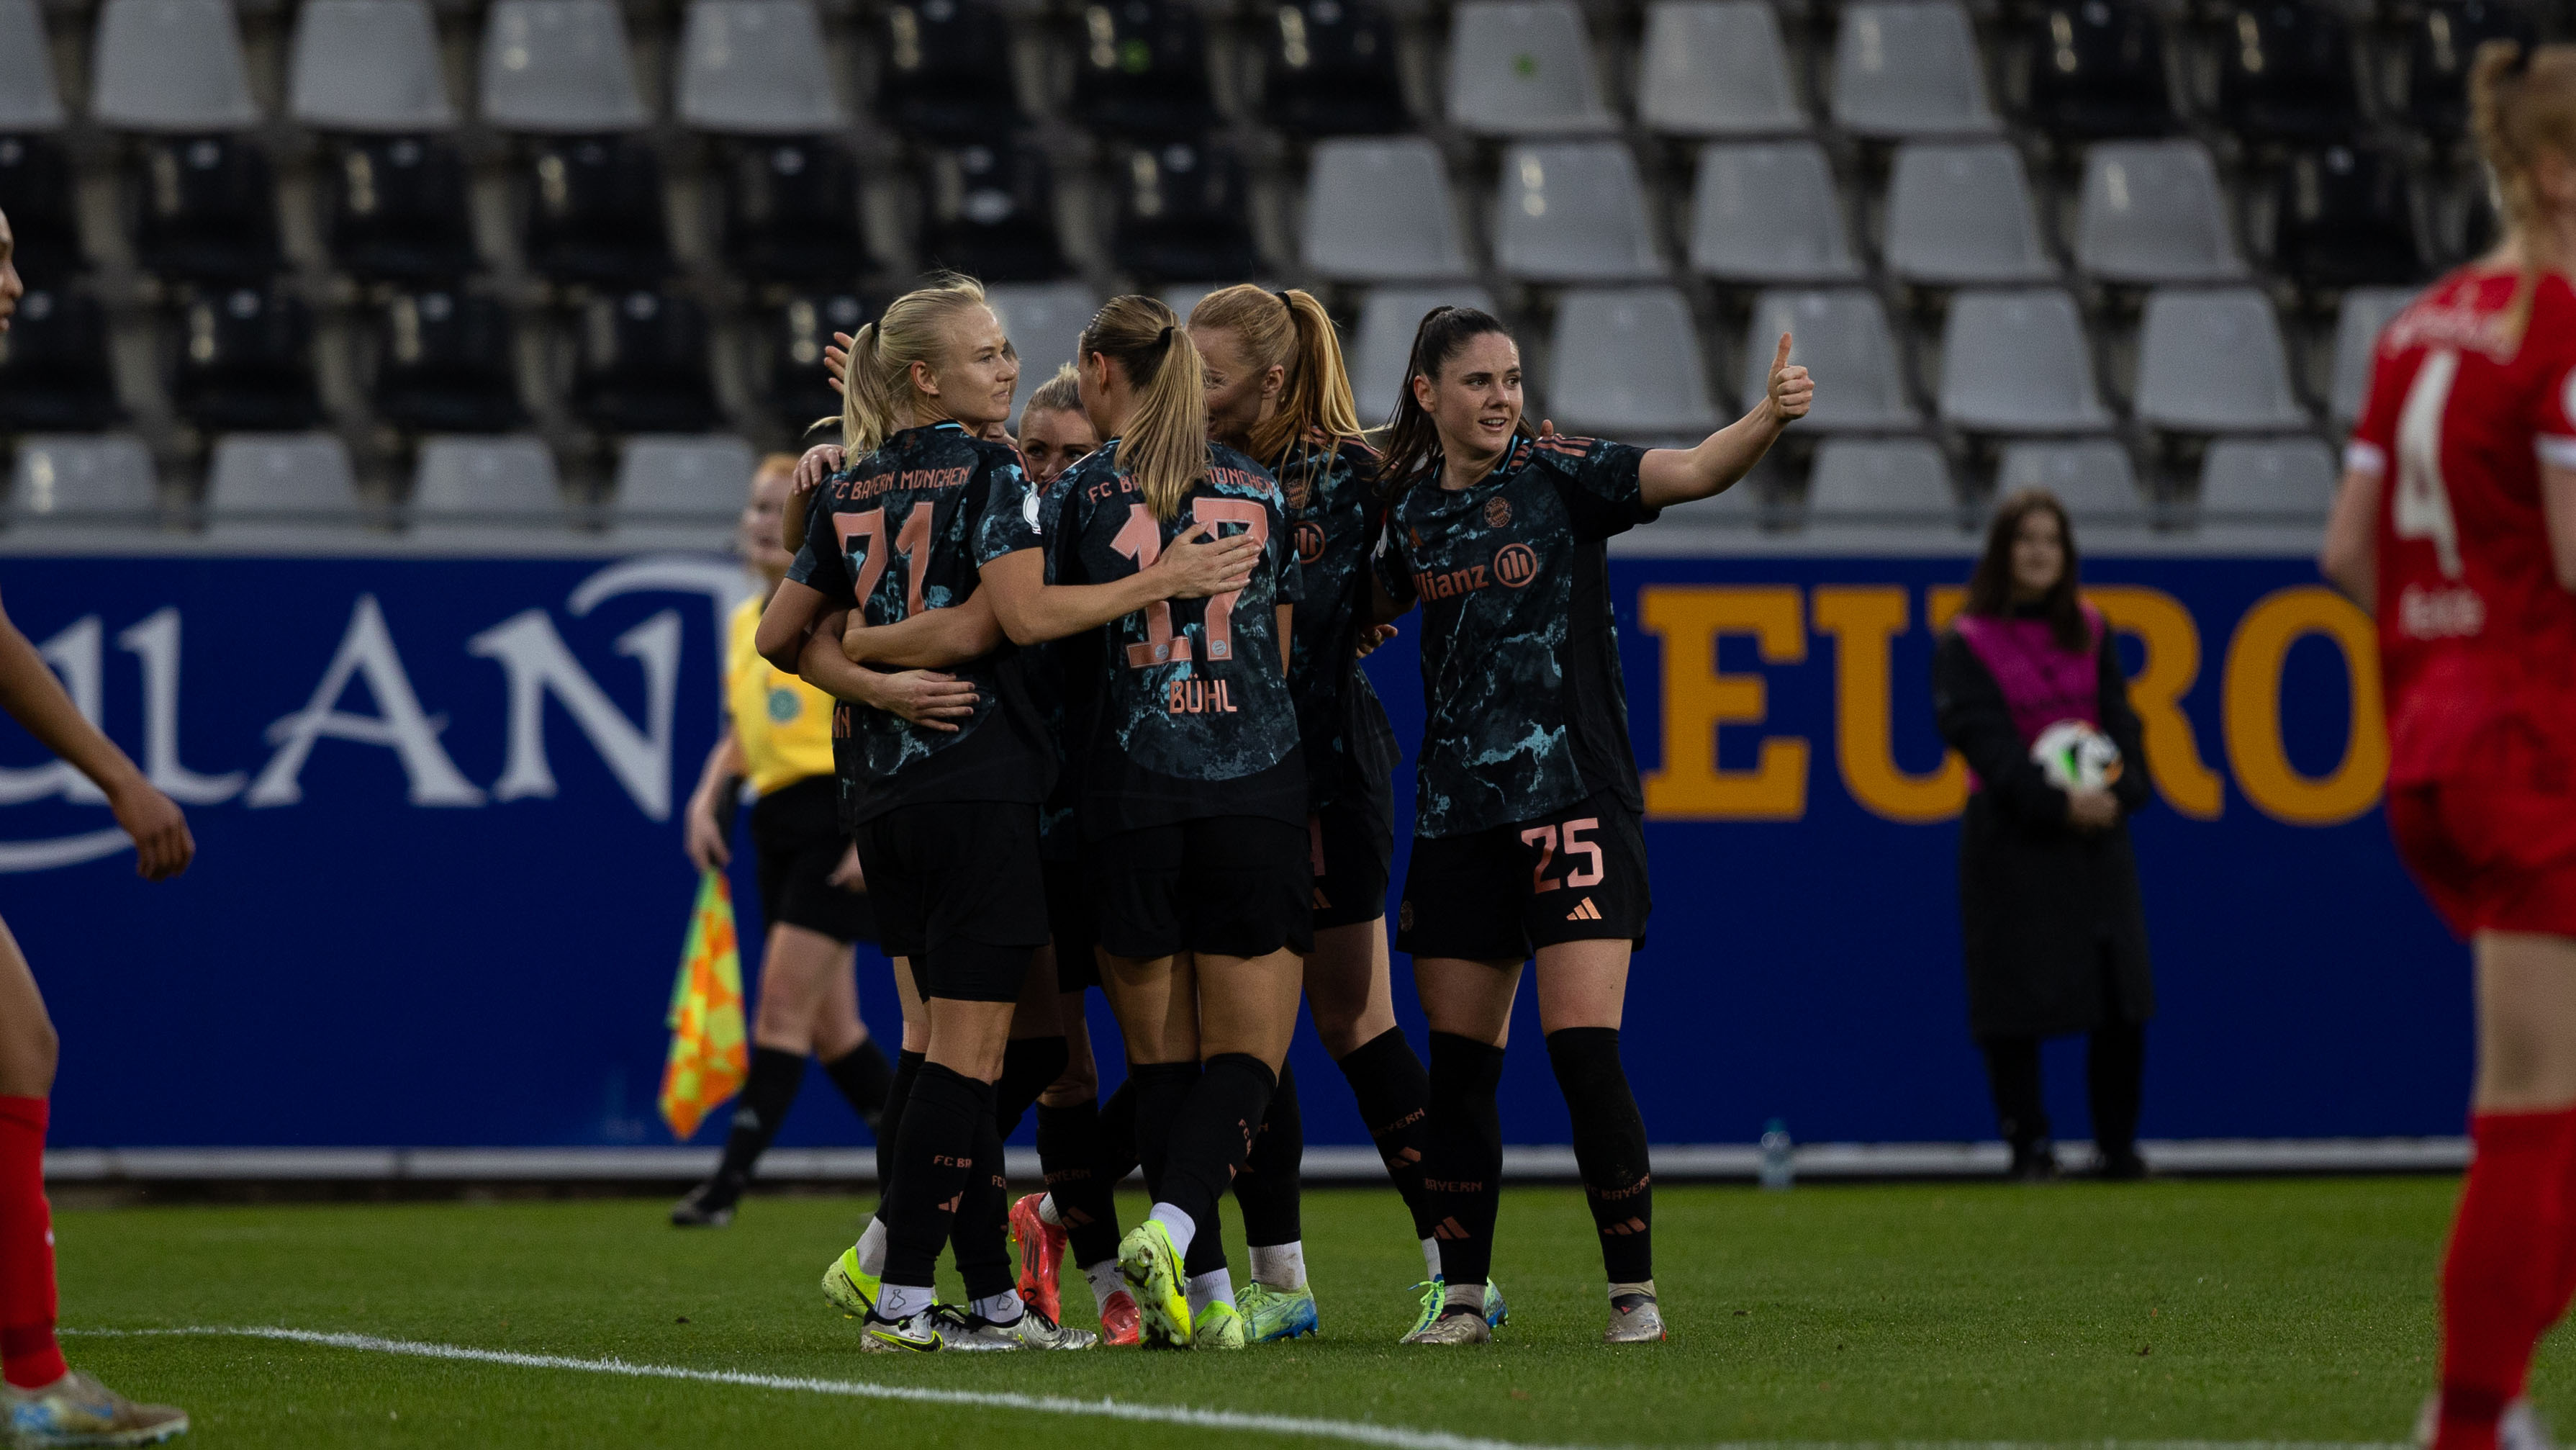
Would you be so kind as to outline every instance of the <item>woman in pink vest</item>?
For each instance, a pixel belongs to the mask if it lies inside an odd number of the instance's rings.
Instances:
[[[2011,1146],[2013,1176],[2031,1181],[2055,1177],[2058,1167],[2041,1090],[2040,1039],[2089,1032],[2088,1074],[2093,1133],[2105,1178],[2137,1178],[2147,1170],[2136,1149],[2145,1023],[2153,1011],[2154,993],[2135,863],[2125,819],[2148,801],[2138,720],[2130,708],[2115,646],[2099,612],[2079,599],[2076,545],[2061,504],[2044,490],[2011,494],[1998,504],[1960,617],[1940,642],[1934,665],[1934,698],[1939,730],[1972,771],[1959,851],[1970,1027],[1985,1056],[2002,1135]],[[2109,778],[2097,788],[2060,785],[2033,752],[2052,725],[2080,721],[2117,746],[2118,763],[2095,771]]]

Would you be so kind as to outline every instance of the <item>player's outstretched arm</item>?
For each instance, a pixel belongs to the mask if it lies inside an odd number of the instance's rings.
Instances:
[[[821,619],[804,646],[797,673],[808,683],[839,699],[887,711],[921,727],[946,732],[958,731],[957,722],[972,716],[979,697],[973,684],[935,670],[910,670],[888,674],[849,662],[840,645],[848,611],[835,610]]]
[[[2348,467],[2342,478],[2325,533],[2318,561],[2322,576],[2366,610],[2375,613],[2377,525],[2384,479],[2378,470]],[[2567,571],[2562,561],[2561,576]]]
[[[1645,504],[1658,509],[1710,497],[1727,489],[1751,471],[1791,422],[1809,413],[1815,387],[1806,367],[1788,363],[1793,337],[1783,332],[1770,369],[1764,398],[1739,420],[1714,433],[1694,448],[1649,450],[1640,463],[1640,493]]]
[[[1004,637],[987,590],[980,590],[961,605],[924,610],[892,625],[868,626],[857,611],[851,611],[849,625],[841,638],[844,656],[854,664],[907,668],[943,668],[980,658],[1000,646]]]
[[[185,871],[196,850],[180,807],[150,783],[128,757],[82,716],[36,648],[0,610],[0,707],[58,756],[70,763],[104,792],[118,824],[135,841],[139,874],[148,880],[163,880]]]
[[[1200,598],[1244,588],[1264,547],[1248,533],[1224,539],[1211,538],[1206,524],[1195,524],[1145,568],[1125,578],[1102,584],[1062,585],[1045,583],[1043,550],[1034,547],[1015,550],[982,566],[981,577],[1005,635],[1015,644],[1028,645],[1063,638],[1098,627],[1160,601],[1177,598]]]

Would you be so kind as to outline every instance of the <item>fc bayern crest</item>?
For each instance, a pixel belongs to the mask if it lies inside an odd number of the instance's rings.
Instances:
[[[1488,527],[1500,529],[1509,525],[1512,514],[1509,502],[1505,497],[1497,496],[1486,501],[1483,511],[1483,518]]]

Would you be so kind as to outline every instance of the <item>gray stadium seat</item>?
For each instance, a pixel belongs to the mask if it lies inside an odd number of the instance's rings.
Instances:
[[[1569,290],[1559,298],[1550,350],[1549,375],[1541,412],[1565,431],[1631,439],[1702,438],[1722,421],[1711,403],[1693,317],[1680,292],[1668,287]]]
[[[60,128],[65,122],[37,0],[0,0],[0,132],[48,131]]]
[[[627,547],[725,549],[745,498],[755,459],[751,446],[738,437],[639,436],[627,441],[615,484],[611,539]]]
[[[2338,482],[2335,461],[2325,444],[2313,438],[2288,439],[2223,439],[2213,443],[2204,456],[2198,499],[2199,519],[2209,523],[2226,523],[2230,517],[2275,522],[2322,521],[2330,511]]]
[[[1392,416],[1398,402],[1411,347],[1422,317],[1436,306],[1462,306],[1492,312],[1496,302],[1484,288],[1467,283],[1444,287],[1381,287],[1371,290],[1362,303],[1355,345],[1350,354],[1352,383],[1360,420],[1366,426],[1377,426]]]
[[[1858,279],[1863,270],[1851,252],[1841,202],[1822,147],[1810,140],[1763,143],[1713,144],[1701,150],[1695,182],[1689,256],[1694,271],[1723,280],[1762,284],[1809,283]]]
[[[676,90],[682,123],[701,131],[730,134],[777,135],[835,131],[847,123],[832,82],[819,21],[811,0],[690,0]]]
[[[2188,433],[2271,432],[2305,428],[2311,419],[2292,394],[2283,342],[2272,306],[2261,291],[2248,287],[2207,291],[2160,290],[2148,297],[2142,321],[2135,409],[2139,421],[2153,427]]]
[[[1419,137],[1331,140],[1314,147],[1305,202],[1303,254],[1308,266],[1333,280],[1419,282],[1459,279],[1472,271],[1464,249],[1442,158],[1430,140]]]
[[[142,439],[129,435],[28,435],[19,442],[9,503],[10,522],[14,530],[40,530],[54,536],[152,526],[157,502],[157,480],[153,461]]]
[[[1741,402],[1748,407],[1763,397],[1779,334],[1793,334],[1791,361],[1808,367],[1820,383],[1812,411],[1800,426],[1810,431],[1883,431],[1916,427],[1922,418],[1907,389],[1882,302],[1876,294],[1857,288],[1804,291],[1766,291],[1757,297],[1744,340]]]
[[[2209,151],[2196,140],[2101,143],[2087,156],[2074,253],[2081,271],[2106,281],[2143,284],[2229,280],[2245,276]]]
[[[552,453],[541,440],[531,437],[431,437],[421,444],[410,502],[411,534],[416,540],[468,542],[502,533],[519,534],[559,530],[569,522]]]
[[[1450,120],[1470,133],[1501,136],[1579,134],[1612,130],[1616,123],[1602,103],[1582,14],[1569,0],[1467,0],[1452,11],[1447,75]]]
[[[250,127],[261,119],[248,89],[242,45],[231,6],[224,0],[105,0],[96,25],[92,108],[99,122],[117,129],[170,132],[225,131]]]
[[[547,133],[609,132],[636,129],[649,120],[638,92],[623,19],[615,0],[494,0],[486,17],[479,67],[481,112],[487,122],[508,130]]]
[[[1944,329],[1940,414],[1946,423],[1976,432],[2086,432],[2107,429],[2114,421],[2101,402],[2079,314],[2072,298],[2062,290],[1963,292],[1953,299]]]
[[[1609,282],[1659,279],[1667,273],[1655,243],[1634,158],[1622,142],[1516,144],[1504,153],[1496,194],[1493,235],[1498,268],[1505,277],[1545,283]]]
[[[296,17],[292,53],[289,112],[299,123],[323,130],[409,132],[446,130],[458,119],[447,95],[432,15],[424,0],[306,0]]]
[[[1891,273],[1904,280],[1933,285],[1987,285],[2035,282],[2053,278],[2058,271],[2042,243],[2021,155],[2005,142],[1936,143],[1918,141],[1898,148],[1888,195],[1886,257]]]
[[[2016,442],[2004,448],[1998,471],[1998,495],[2031,488],[2047,489],[2078,521],[2090,518],[2138,522],[2146,507],[2128,450],[2113,440],[2096,439],[2065,442]]]
[[[987,288],[987,299],[1023,363],[1014,400],[1014,420],[1020,403],[1052,377],[1061,364],[1074,361],[1080,335],[1105,300],[1079,282],[1031,284],[995,284]]]
[[[340,438],[326,434],[231,434],[216,442],[209,468],[207,503],[212,537],[231,545],[318,544],[345,537],[366,523],[347,451]]]
[[[1951,0],[1899,0],[1895,3],[1857,3],[1843,7],[1833,70],[1831,106],[1837,124],[1859,136],[1883,139],[1990,134],[2002,128],[1988,100],[1980,56],[1966,12]]]
[[[2419,294],[2419,289],[2408,287],[2354,288],[2344,294],[2335,337],[2330,395],[2331,419],[2339,428],[2357,420],[2365,404],[2378,334]]]
[[[1649,6],[1641,65],[1639,112],[1646,129],[1666,136],[1703,137],[1775,134],[1807,130],[1810,119],[1798,103],[1777,16],[1766,0],[1658,0]]]
[[[1915,521],[1955,526],[1960,509],[1946,460],[1937,445],[1923,438],[1868,440],[1836,438],[1818,445],[1810,477],[1806,505],[1809,523],[1881,523]]]

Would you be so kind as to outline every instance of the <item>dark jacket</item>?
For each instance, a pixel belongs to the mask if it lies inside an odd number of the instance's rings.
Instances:
[[[1933,667],[1934,704],[1939,731],[1983,783],[1964,807],[1960,853],[1961,901],[1971,1033],[1980,1038],[2085,1033],[2116,1019],[2144,1023],[2154,1010],[2154,993],[2137,872],[2125,817],[2149,803],[2140,724],[2130,707],[2114,639],[2106,633],[2100,652],[2100,722],[2121,753],[2124,770],[2111,788],[2121,807],[2122,821],[2107,832],[2088,834],[2067,824],[2067,793],[2049,783],[2018,734],[1999,684],[1965,640],[1948,630],[1939,643]]]

